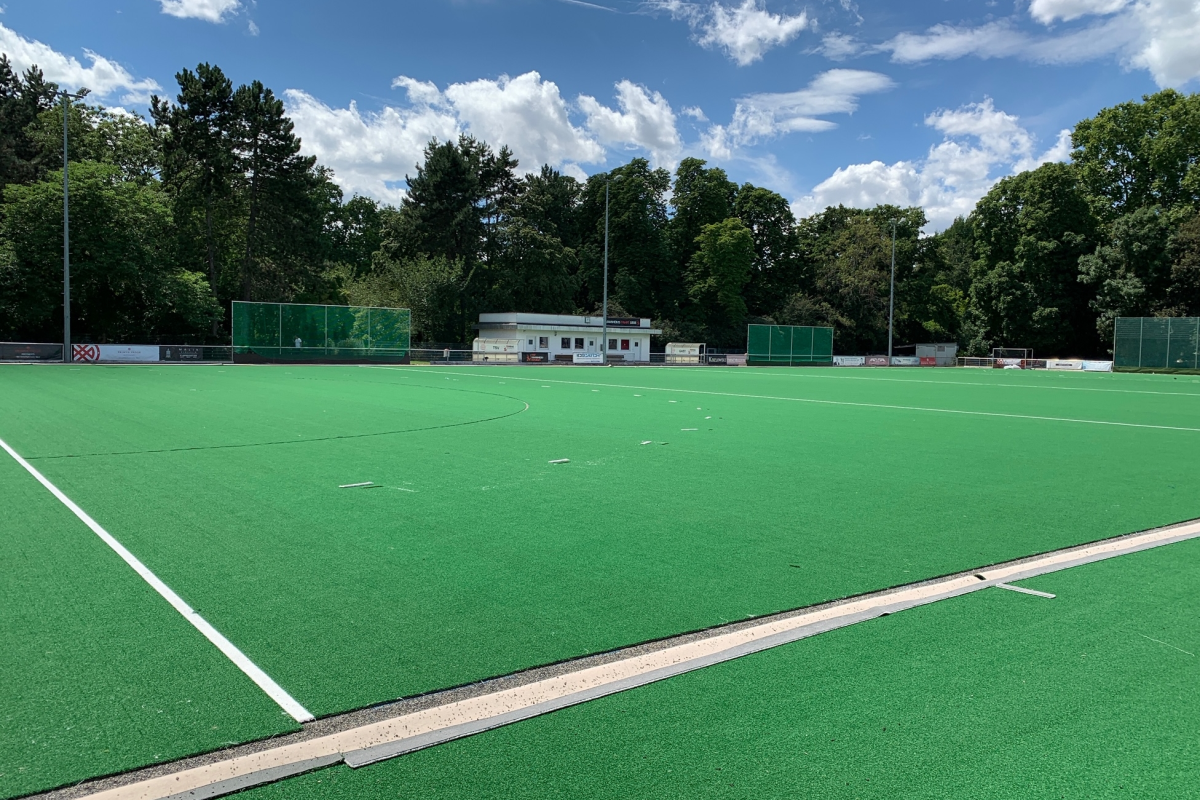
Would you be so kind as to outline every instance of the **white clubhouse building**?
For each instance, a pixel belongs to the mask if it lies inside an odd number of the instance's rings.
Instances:
[[[528,362],[572,362],[577,354],[601,353],[605,319],[599,316],[583,316],[508,312],[504,313],[481,313],[477,327],[478,335],[473,348],[479,361],[482,356],[498,355],[495,360],[518,360]],[[653,329],[649,318],[608,318],[608,362],[650,362],[650,336],[662,333],[660,329]]]

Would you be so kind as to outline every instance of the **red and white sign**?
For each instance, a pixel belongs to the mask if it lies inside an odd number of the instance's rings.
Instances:
[[[74,361],[81,362],[92,362],[143,363],[158,362],[160,358],[159,345],[99,345],[77,344],[72,347]]]
[[[936,357],[919,356],[919,362],[920,366],[937,366],[937,361]]]

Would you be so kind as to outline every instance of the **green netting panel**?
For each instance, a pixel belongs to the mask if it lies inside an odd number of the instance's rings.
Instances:
[[[1114,328],[1114,364],[1116,368],[1166,369],[1200,370],[1200,317],[1165,318],[1161,317],[1117,318]]]
[[[762,365],[787,365],[796,366],[832,363],[833,328],[824,327],[748,325],[747,352],[748,363]]]
[[[409,358],[411,314],[407,309],[293,304],[251,303],[234,301],[232,311],[233,346],[235,361],[322,362],[404,362]]]

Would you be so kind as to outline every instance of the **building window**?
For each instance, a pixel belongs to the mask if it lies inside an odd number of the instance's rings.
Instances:
[[[561,337],[561,349],[566,350],[571,350],[571,341],[569,337]]]
[[[589,348],[594,348],[595,344],[594,345],[594,340],[589,340],[588,344]]]
[[[640,341],[636,340],[635,339],[633,343],[635,348],[639,346],[640,345]]]
[[[549,348],[549,337],[542,336],[544,337],[539,337],[539,348],[544,350]]]
[[[621,345],[620,349],[627,352],[630,348],[630,340],[626,339],[621,339]]]
[[[533,344],[533,339],[529,339],[528,341],[528,345],[532,346]]]
[[[617,339],[608,339],[608,350],[613,350],[617,349]]]
[[[580,350],[584,350],[584,339],[581,337],[575,339],[575,349]]]

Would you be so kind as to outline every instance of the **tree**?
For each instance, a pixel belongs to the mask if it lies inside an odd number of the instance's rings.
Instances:
[[[107,341],[137,341],[165,334],[196,334],[221,313],[202,276],[173,266],[170,205],[158,185],[124,180],[118,167],[82,161],[71,168],[72,278],[73,335]],[[17,334],[51,340],[60,334],[62,314],[62,172],[49,173],[46,180],[25,186],[11,186],[4,207],[2,237],[9,243],[7,265],[0,273],[0,294],[7,335]]]
[[[811,275],[806,273],[798,251],[798,240],[795,228],[796,221],[787,200],[776,192],[746,183],[737,192],[732,213],[750,229],[754,242],[755,256],[749,282],[744,290],[749,314],[765,317],[777,313],[788,297],[797,292],[811,289]]]
[[[35,65],[27,69],[23,77],[15,74],[6,54],[0,54],[0,191],[8,184],[23,184],[35,181],[47,166],[42,148],[29,136],[28,129],[37,119],[40,114],[54,104],[57,85],[45,81],[42,73]],[[61,154],[61,119],[60,115],[59,150]]]
[[[1073,157],[1086,191],[1097,201],[1097,210],[1105,219],[1146,207],[1157,206],[1168,209],[1181,204],[1195,206],[1200,200],[1200,94],[1184,95],[1171,88],[1145,97],[1141,102],[1128,102],[1103,110],[1093,118],[1079,122],[1072,133]]]
[[[605,210],[605,183],[610,177],[609,269],[609,296],[634,315],[658,318],[675,316],[683,293],[681,275],[673,261],[666,233],[668,220],[665,196],[670,186],[670,174],[664,169],[651,169],[646,159],[636,158],[623,167],[591,176],[585,186],[580,210],[581,226],[584,231],[580,273],[581,287],[576,306],[587,309],[598,307],[602,299]]]
[[[1090,316],[1088,288],[1078,280],[1080,256],[1095,250],[1097,224],[1075,168],[1069,164],[1047,163],[1037,169],[1001,180],[977,205],[973,216],[978,258],[973,270],[970,298],[973,333],[970,350],[981,353],[994,346],[1025,347],[1041,352],[1087,355],[1097,352],[1099,345]]]
[[[203,213],[203,221],[200,235],[209,282],[215,292],[218,284],[218,225],[233,215],[233,197],[232,186],[237,167],[234,145],[234,109],[232,83],[217,66],[201,63],[195,73],[185,69],[175,75],[180,89],[176,106],[155,96],[151,100],[151,113],[162,143],[163,159],[162,179],[175,202],[176,216]],[[212,333],[216,336],[218,323],[214,321]]]
[[[687,294],[707,329],[709,341],[718,346],[730,346],[743,340],[746,314],[746,304],[741,292],[749,280],[755,256],[753,234],[739,218],[728,218],[723,221],[703,226],[697,240],[697,248],[690,261],[686,274]]]
[[[811,290],[804,289],[788,298],[784,313],[791,324],[829,324],[835,327],[835,342],[843,353],[879,352],[886,348],[887,340],[892,251],[891,222],[896,221],[896,290],[895,328],[898,333],[905,331],[909,318],[904,289],[918,262],[918,234],[926,220],[922,209],[883,205],[867,210],[833,207],[798,223],[798,234],[803,258],[810,263],[814,278]],[[803,318],[806,322],[791,322]]]
[[[68,123],[70,161],[90,161],[112,165],[120,168],[123,179],[147,182],[157,179],[161,166],[161,152],[154,131],[141,116],[125,112],[116,113],[99,106],[88,106],[76,103],[71,105]],[[63,125],[61,104],[54,104],[39,114],[25,131],[39,151],[39,163],[56,166],[61,165]]]
[[[737,185],[729,181],[724,170],[717,168],[705,168],[705,160],[690,157],[682,160],[676,171],[671,203],[674,212],[668,224],[668,236],[671,248],[681,272],[686,269],[698,247],[698,242],[705,226],[721,222],[731,215],[737,189]]]
[[[347,287],[347,298],[351,304],[408,308],[412,311],[413,342],[459,344],[463,335],[460,306],[464,276],[461,262],[448,260],[443,256],[430,257],[423,255],[402,259],[392,259],[379,252],[374,270],[365,277],[350,282]]]
[[[1200,211],[1179,224],[1170,241],[1168,249],[1172,261],[1171,268],[1171,283],[1168,291],[1169,307],[1163,312],[1179,316],[1200,316]]]
[[[1136,209],[1115,219],[1111,225],[1105,241],[1096,247],[1094,253],[1082,256],[1079,261],[1079,280],[1090,287],[1095,295],[1089,304],[1098,314],[1095,322],[1098,335],[1105,340],[1111,335],[1115,318],[1119,316],[1155,316],[1169,308],[1172,277],[1172,266],[1168,249],[1173,226],[1161,207],[1151,206]]]
[[[246,214],[241,275],[242,300],[254,299],[255,280],[263,274],[262,260],[270,258],[278,271],[288,273],[286,263],[296,257],[307,260],[320,256],[317,240],[322,225],[319,197],[313,184],[322,177],[314,172],[317,159],[300,155],[301,141],[294,133],[294,125],[284,112],[283,103],[260,82],[254,81],[250,85],[239,87],[232,100],[235,124],[232,137],[245,198]]]

